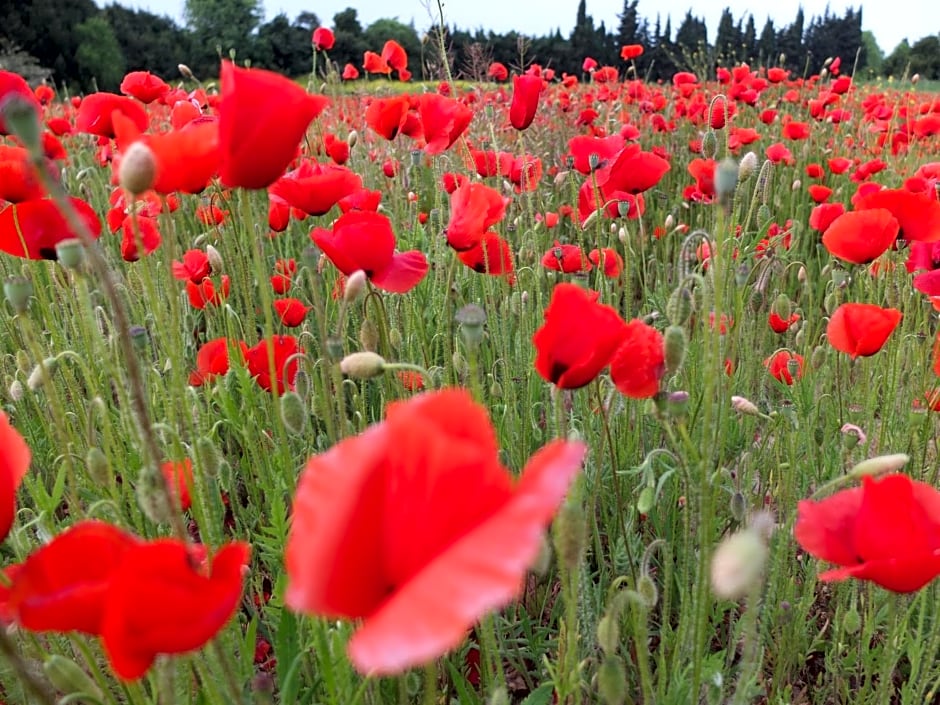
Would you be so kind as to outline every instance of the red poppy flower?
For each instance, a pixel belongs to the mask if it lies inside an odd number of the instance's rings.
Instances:
[[[764,360],[764,366],[773,377],[779,381],[788,385],[792,385],[795,379],[801,378],[803,374],[803,370],[804,360],[803,356],[793,353],[787,350],[781,350]]]
[[[622,60],[629,61],[642,55],[644,50],[643,46],[639,44],[623,45],[620,50],[620,56]]]
[[[391,292],[404,293],[415,287],[424,277],[428,270],[428,264],[424,254],[416,250],[401,253],[395,252],[395,237],[390,220],[385,216],[377,213],[364,211],[352,211],[344,214],[334,222],[332,231],[316,227],[311,233],[311,238],[342,273],[348,276],[358,270],[363,270],[374,285]]]
[[[385,139],[392,140],[396,137],[404,125],[410,108],[410,97],[403,95],[373,99],[365,111],[366,124]]]
[[[775,312],[771,312],[768,317],[768,323],[771,329],[776,333],[780,334],[784,333],[800,320],[799,314],[793,313],[786,319],[784,319]]]
[[[446,228],[447,243],[457,251],[468,250],[475,246],[489,229],[503,218],[507,204],[499,191],[479,182],[466,182],[456,188],[450,197],[450,219]]]
[[[276,299],[273,303],[276,313],[283,324],[287,327],[295,327],[300,326],[303,322],[309,309],[303,302],[295,298],[285,298],[281,299]]]
[[[243,69],[228,61],[223,61],[221,71],[221,101],[218,109],[219,117],[220,177],[225,186],[255,189],[266,188],[278,179],[296,155],[298,146],[310,122],[319,115],[329,102],[326,97],[310,94],[288,78],[275,73],[258,69]]]
[[[16,95],[33,107],[37,115],[41,113],[41,107],[38,100],[26,81],[18,74],[8,71],[0,70],[0,108],[3,107],[2,103],[10,96]],[[9,134],[9,129],[0,110],[0,136]]]
[[[810,227],[821,232],[825,232],[834,221],[845,212],[845,206],[841,203],[825,203],[815,206],[810,215],[809,222]]]
[[[183,254],[182,261],[173,261],[171,267],[174,278],[181,280],[189,280],[197,284],[207,277],[211,272],[211,267],[207,253],[201,250],[194,249],[190,249]]]
[[[145,104],[151,103],[161,98],[169,92],[170,86],[163,80],[147,71],[135,71],[126,74],[120,86],[121,93],[134,98]]]
[[[827,326],[827,338],[834,348],[849,355],[853,358],[873,355],[881,349],[902,318],[901,312],[893,308],[882,308],[874,304],[854,303],[846,303],[839,306],[833,314]]]
[[[334,33],[331,29],[324,27],[317,27],[312,34],[312,43],[317,51],[328,51],[334,47],[335,43],[335,37]]]
[[[359,78],[359,72],[357,68],[351,63],[347,63],[344,67],[342,74],[342,80],[355,80]]]
[[[563,283],[555,286],[550,303],[544,312],[545,322],[532,337],[536,352],[535,368],[543,378],[561,388],[577,388],[587,385],[607,366],[626,334],[626,324],[612,307],[598,303],[598,292],[588,292],[573,284]]]
[[[489,67],[487,72],[487,76],[495,81],[500,82],[507,81],[509,74],[507,67],[500,62],[492,62]]]
[[[518,130],[525,130],[532,122],[538,108],[540,95],[543,85],[542,77],[527,74],[513,77],[513,93],[510,108],[510,121],[513,127]]]
[[[602,249],[595,249],[590,252],[588,256],[591,262],[596,266],[602,269],[605,275],[609,278],[615,278],[619,277],[622,271],[624,264],[622,257],[612,248],[604,248]]]
[[[81,632],[93,635],[100,634],[103,616],[108,604],[110,580],[115,570],[121,563],[127,551],[139,543],[137,538],[117,527],[100,521],[92,520],[78,523],[55,537],[52,541],[33,552],[24,562],[11,588],[9,607],[19,626],[32,631]]]
[[[371,51],[365,51],[363,58],[363,68],[368,73],[378,73],[391,74],[392,68],[379,54]]]
[[[467,266],[477,272],[493,275],[507,275],[510,283],[514,281],[514,267],[511,249],[507,241],[494,232],[488,231],[474,247],[457,253],[458,259]]]
[[[898,236],[910,241],[931,242],[940,240],[940,201],[924,194],[914,193],[904,189],[883,189],[857,200],[856,207],[859,210],[874,208],[888,210],[898,222],[900,229]]]
[[[77,237],[55,203],[48,199],[36,199],[10,205],[0,211],[0,250],[14,256],[32,259],[57,259],[56,245],[63,240]],[[70,197],[72,205],[90,233],[96,239],[101,233],[101,223],[92,207],[80,198]]]
[[[118,113],[131,121],[140,132],[146,131],[149,123],[149,119],[145,108],[137,100],[111,93],[94,93],[83,99],[77,113],[75,123],[75,130],[79,132],[88,133],[111,138],[115,137],[115,128],[112,115]]]
[[[139,215],[135,217],[129,215],[124,218],[122,226],[123,235],[121,249],[123,259],[128,262],[134,262],[139,260],[141,256],[151,254],[161,245],[162,238],[157,226],[157,222],[155,218]]]
[[[470,627],[487,612],[505,605],[520,592],[525,571],[536,557],[544,530],[565,494],[585,452],[583,444],[555,440],[533,456],[516,483],[499,461],[494,429],[484,409],[463,390],[443,390],[389,405],[386,420],[310,459],[296,493],[286,555],[288,582],[285,600],[291,609],[314,615],[365,619],[347,647],[350,658],[360,673],[393,674],[436,658],[461,643]]]
[[[573,137],[568,143],[568,156],[572,159],[572,168],[585,175],[590,174],[597,169],[607,166],[619,155],[624,151],[625,142],[623,136],[617,133],[604,137],[597,137],[589,135],[581,135]]]
[[[16,503],[15,499],[17,490],[28,469],[31,459],[31,452],[24,439],[9,422],[5,413],[0,409],[0,543],[5,539],[13,523],[16,511]]]
[[[161,472],[168,487],[179,503],[181,509],[185,512],[191,508],[191,489],[193,485],[193,476],[192,463],[188,457],[181,461],[169,461],[161,464]]]
[[[158,655],[184,653],[201,648],[220,631],[235,613],[241,598],[245,571],[249,562],[250,546],[242,542],[227,543],[215,553],[208,570],[198,565],[191,548],[176,539],[163,539],[137,545],[127,552],[110,581],[107,604],[101,626],[101,636],[105,651],[116,674],[124,680],[134,680],[144,675]]]
[[[589,272],[592,268],[591,262],[578,245],[570,244],[562,244],[556,240],[552,248],[545,252],[541,260],[542,265],[548,269],[565,273]]]
[[[407,68],[408,63],[408,59],[406,51],[399,43],[394,40],[388,40],[384,45],[381,55],[381,59],[386,62],[390,68],[396,70],[400,81],[406,81],[410,79],[411,75]]]
[[[348,168],[329,164],[321,164],[305,159],[299,167],[280,178],[269,189],[270,195],[310,215],[324,215],[341,199],[362,188],[362,178]]]
[[[668,161],[654,153],[641,151],[637,145],[628,145],[617,156],[609,167],[609,172],[598,174],[597,178],[604,194],[608,195],[616,191],[621,191],[633,195],[639,194],[657,185],[663,177],[671,168]]]
[[[841,566],[824,572],[818,576],[821,581],[839,581],[851,577],[871,581],[891,591],[904,593],[919,590],[940,574],[940,493],[928,484],[912,480],[904,474],[892,474],[879,479],[869,476],[862,477],[863,487],[844,490],[820,501],[800,500],[794,534],[802,549],[818,558]]]
[[[459,101],[433,93],[424,93],[419,98],[419,112],[423,129],[423,134],[426,145],[424,149],[425,153],[432,155],[441,153],[450,148],[468,127],[473,117],[473,111],[468,107]]]
[[[717,167],[717,162],[712,159],[706,159],[696,158],[691,161],[687,167],[688,172],[696,181],[696,188],[703,198],[707,200],[715,198],[715,189],[714,180]]]
[[[831,188],[820,184],[814,184],[808,187],[808,191],[813,201],[817,204],[826,202],[833,192]]]
[[[204,343],[196,354],[196,370],[190,373],[189,382],[190,386],[201,386],[217,376],[227,374],[230,367],[230,359],[229,348],[234,347],[239,353],[239,363],[244,364],[246,360],[248,349],[247,345],[242,341],[231,341],[225,338],[218,338]]]
[[[29,200],[39,199],[46,195],[45,189],[26,149],[22,147],[0,144],[0,202],[5,201],[13,203]]]
[[[881,208],[847,212],[835,219],[824,232],[822,239],[823,244],[832,255],[846,261],[858,264],[868,264],[880,256],[892,246],[898,235],[899,224],[890,211]]]
[[[187,280],[186,285],[186,289],[189,301],[193,308],[201,310],[206,308],[207,305],[220,306],[228,297],[230,289],[230,277],[227,275],[222,275],[220,279],[220,284],[218,289],[211,278],[207,277],[197,284],[191,280]]]
[[[263,340],[253,347],[246,350],[246,363],[249,373],[253,376],[260,387],[267,391],[272,391],[275,387],[278,395],[282,394],[288,387],[292,390],[298,367],[298,361],[295,355],[305,352],[299,346],[295,337],[287,335],[276,335],[268,340]],[[275,374],[273,383],[271,378],[272,363]]]
[[[639,399],[653,397],[659,390],[659,382],[665,370],[664,344],[663,337],[658,330],[638,319],[627,322],[621,343],[614,353],[610,363],[611,378],[618,390],[628,397]]]
[[[794,141],[808,139],[810,135],[810,127],[808,123],[793,121],[789,121],[783,127],[783,135],[786,139]]]

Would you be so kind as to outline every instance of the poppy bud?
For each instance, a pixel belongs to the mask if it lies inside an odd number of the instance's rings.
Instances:
[[[344,352],[342,339],[336,336],[328,336],[325,345],[328,356],[332,360],[340,360],[343,356]]]
[[[587,540],[587,528],[583,510],[580,505],[574,502],[568,502],[561,508],[555,523],[555,548],[560,561],[568,571],[577,570],[580,565]]]
[[[843,436],[843,447],[848,451],[852,450],[858,445],[866,442],[867,437],[863,430],[855,424],[845,423],[840,430]]]
[[[31,391],[35,391],[42,386],[48,375],[49,379],[56,372],[58,365],[58,360],[54,357],[48,357],[34,367],[27,380],[27,386]]]
[[[811,353],[810,360],[811,367],[815,370],[817,370],[821,368],[825,361],[826,353],[825,347],[820,345],[815,347]]]
[[[367,274],[361,269],[352,273],[346,280],[345,287],[343,291],[343,299],[347,304],[351,304],[357,300],[364,290],[367,282]]]
[[[755,530],[747,528],[729,536],[721,542],[712,557],[711,566],[711,585],[716,596],[723,599],[736,600],[748,594],[758,583],[761,578],[768,551],[764,542]]]
[[[10,399],[15,402],[21,401],[25,394],[25,386],[18,380],[14,379],[9,385],[8,392]]]
[[[658,589],[655,582],[649,574],[644,569],[637,581],[637,592],[647,609],[653,609],[658,602]]]
[[[670,323],[674,326],[682,326],[688,321],[691,315],[693,306],[693,300],[691,292],[688,288],[683,286],[674,290],[667,301],[665,309],[666,315]]]
[[[676,372],[681,366],[685,355],[687,344],[687,337],[684,329],[676,325],[671,325],[664,331],[663,344],[665,368],[666,373],[671,374]]]
[[[224,263],[220,253],[212,244],[206,246],[206,255],[212,272],[219,272],[224,268]]]
[[[462,379],[469,373],[469,365],[467,361],[459,351],[455,351],[452,356],[452,363],[457,376]]]
[[[188,66],[184,64],[180,63],[177,68],[181,75],[185,78],[189,80],[195,80],[194,74]]]
[[[739,413],[747,415],[760,415],[760,412],[757,406],[749,400],[740,396],[732,396],[731,399],[732,408]]]
[[[615,654],[618,648],[620,639],[619,614],[619,610],[613,612],[609,609],[599,621],[597,627],[597,639],[598,643],[605,654]]]
[[[741,492],[736,490],[731,496],[730,505],[730,509],[732,516],[736,521],[741,522],[745,517],[747,508],[746,501],[743,494]]]
[[[204,437],[200,437],[196,439],[194,450],[194,455],[198,465],[206,476],[212,478],[217,477],[221,467],[224,461],[220,451],[213,441]]]
[[[43,670],[46,676],[55,689],[70,696],[82,694],[99,701],[103,698],[102,692],[88,673],[72,660],[59,654],[52,654],[43,663]],[[79,698],[68,698],[71,700]]]
[[[371,319],[367,318],[362,321],[359,333],[359,340],[362,347],[365,351],[375,352],[378,346],[379,340],[379,334],[378,327]]]
[[[653,506],[655,501],[655,487],[651,485],[645,485],[642,489],[636,503],[637,512],[644,515],[649,513]]]
[[[298,369],[294,379],[294,390],[301,400],[306,400],[309,396],[311,385],[311,380],[309,375],[304,369]]]
[[[582,224],[582,231],[587,231],[594,223],[599,217],[600,210],[595,210],[586,218]]]
[[[347,145],[351,148],[355,147],[358,141],[358,132],[355,130],[351,130],[347,136]]]
[[[151,188],[155,180],[157,168],[155,156],[150,147],[140,141],[134,141],[122,156],[118,173],[118,178],[120,186],[133,195],[142,194]]]
[[[626,697],[626,673],[623,661],[620,657],[610,653],[602,663],[598,671],[598,689],[602,702],[606,705],[622,705]]]
[[[792,312],[792,307],[791,302],[787,295],[781,292],[775,299],[771,307],[771,312],[775,314],[785,321],[790,319]]]
[[[703,136],[701,148],[702,154],[706,159],[713,159],[717,154],[718,148],[718,144],[716,132],[710,128]]]
[[[96,485],[104,486],[110,484],[112,477],[110,464],[106,456],[99,448],[93,446],[88,449],[85,458],[85,465],[89,476]]]
[[[307,415],[302,398],[295,392],[291,391],[287,391],[280,397],[280,412],[282,420],[286,429],[295,435],[302,435],[306,424]]]
[[[33,288],[29,279],[21,276],[10,276],[4,280],[3,288],[5,297],[16,314],[20,314],[25,313],[29,306],[29,301],[33,293]]]
[[[16,353],[15,357],[16,367],[19,372],[25,373],[32,368],[32,363],[26,350],[19,349]]]
[[[389,344],[393,350],[400,350],[403,342],[402,335],[397,327],[394,327],[389,330],[388,338]]]
[[[145,516],[155,523],[164,523],[170,520],[173,510],[166,480],[158,468],[149,464],[142,469],[137,479],[136,490],[136,495],[138,503]]]
[[[855,634],[860,630],[861,624],[861,617],[856,607],[854,605],[843,615],[842,626],[843,630],[846,634],[851,635]]]
[[[342,372],[350,377],[357,379],[367,379],[378,376],[383,372],[386,361],[382,356],[370,351],[349,354],[340,361],[340,368]]]
[[[747,181],[757,172],[758,166],[758,156],[752,151],[745,154],[738,166],[738,177],[740,181]]]
[[[554,187],[558,188],[563,185],[568,176],[570,172],[567,170],[562,170],[557,173],[554,178],[553,183]]]
[[[879,456],[865,460],[855,465],[849,472],[849,476],[856,479],[859,479],[865,476],[877,476],[892,473],[897,471],[909,462],[910,458],[907,454],[895,454]]]

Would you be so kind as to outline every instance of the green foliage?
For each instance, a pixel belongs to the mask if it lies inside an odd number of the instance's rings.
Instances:
[[[89,18],[75,27],[75,35],[79,42],[75,57],[82,85],[91,91],[93,89],[116,92],[126,71],[124,54],[112,27],[104,15],[100,14]]]
[[[254,49],[252,38],[263,16],[263,8],[261,0],[186,0],[184,8],[184,18],[187,26],[192,32],[194,41],[193,52],[193,63],[200,67],[215,63],[217,72],[218,57],[228,58],[232,51],[239,60],[253,59]],[[190,66],[195,70],[197,66]]]
[[[127,71],[147,70],[168,81],[178,76],[178,64],[192,61],[190,54],[192,41],[191,34],[180,27],[171,19],[142,10],[130,9],[113,2],[102,11],[113,30],[115,36],[123,51]]]

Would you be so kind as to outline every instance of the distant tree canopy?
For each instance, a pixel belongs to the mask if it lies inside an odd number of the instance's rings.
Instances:
[[[69,90],[116,89],[125,70],[149,70],[168,80],[178,77],[178,64],[186,64],[199,77],[217,76],[220,56],[298,77],[312,70],[311,32],[321,24],[333,28],[337,42],[327,57],[339,71],[347,62],[361,68],[365,51],[380,52],[386,40],[393,39],[405,48],[414,78],[441,78],[443,65],[437,41],[424,42],[414,26],[386,17],[364,27],[352,6],[334,15],[331,21],[305,11],[292,20],[283,12],[264,22],[261,0],[186,0],[183,26],[167,17],[113,3],[101,9],[91,0],[0,0],[0,60],[20,67],[35,81],[46,75]],[[679,69],[713,73],[715,68],[745,61],[754,66],[782,66],[799,76],[820,71],[827,58],[841,57],[844,73],[855,69],[863,76],[917,74],[925,78],[940,79],[940,34],[903,42],[886,57],[870,32],[862,32],[862,9],[849,8],[840,16],[826,9],[822,16],[806,17],[801,7],[791,23],[777,26],[768,18],[759,31],[752,14],[735,17],[730,8],[724,9],[711,42],[705,22],[690,9],[680,20],[674,33],[670,17],[644,18],[638,13],[638,0],[625,0],[614,26],[609,28],[589,15],[587,0],[571,1],[573,26],[566,35],[560,28],[543,37],[525,37],[514,31],[501,34],[479,28],[471,31],[453,26],[443,28],[448,59],[455,74],[480,79],[492,60],[517,70],[534,61],[557,72],[581,76],[584,57],[623,69],[620,46],[642,44],[646,51],[632,63],[639,76],[667,80]]]

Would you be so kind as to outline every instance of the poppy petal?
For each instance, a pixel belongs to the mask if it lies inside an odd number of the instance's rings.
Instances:
[[[385,268],[373,274],[371,281],[378,287],[394,293],[405,293],[417,286],[427,273],[429,266],[425,255],[419,251],[414,250],[402,253],[395,253]]]

